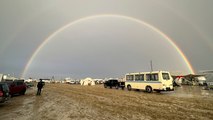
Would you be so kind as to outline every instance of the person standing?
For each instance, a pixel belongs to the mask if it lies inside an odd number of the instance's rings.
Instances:
[[[44,83],[41,78],[39,83],[38,81],[37,88],[37,95],[41,95],[41,91],[44,85]]]

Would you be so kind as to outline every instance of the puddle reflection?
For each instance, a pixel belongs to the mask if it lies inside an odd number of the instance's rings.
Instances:
[[[169,93],[169,95],[179,97],[213,97],[213,90],[204,90],[204,87],[202,86],[183,86],[179,87],[175,87],[175,91],[171,93]]]

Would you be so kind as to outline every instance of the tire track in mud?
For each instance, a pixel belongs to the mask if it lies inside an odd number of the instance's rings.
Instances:
[[[65,91],[63,92],[70,92],[76,100],[80,100],[84,99],[84,101],[87,105],[90,100],[90,104],[94,109],[94,107],[98,109],[105,112],[105,114],[109,113],[110,116],[116,116],[113,118],[126,118],[130,119],[137,118],[148,118],[146,119],[155,118],[164,118],[162,119],[171,118],[181,119],[190,118],[194,118],[194,116],[189,116],[189,114],[198,112],[200,111],[194,111],[193,108],[185,109],[181,109],[181,107],[190,103],[187,103],[187,99],[177,98],[170,96],[165,96],[153,94],[149,94],[137,92],[119,91],[111,89],[106,89],[98,87],[100,86],[93,88],[95,87],[81,86],[76,88],[76,86],[71,86],[67,85]],[[198,115],[202,114],[209,113],[209,111],[205,111],[198,114],[195,114],[195,117],[197,118],[201,117]],[[72,89],[72,91],[69,90]],[[212,115],[212,113],[209,114]],[[161,110],[160,112],[158,111]],[[181,111],[176,111],[179,110]],[[154,113],[156,114],[151,114]]]
[[[127,119],[126,116],[123,115],[123,111],[120,108],[116,110],[119,104],[120,105],[124,106],[117,100],[116,102],[116,99],[120,97],[112,95],[112,90],[110,94],[107,94],[110,96],[106,96],[106,94],[103,94],[96,91],[91,91],[87,89],[89,89],[93,87],[88,88],[84,86],[80,89],[72,89],[71,91],[68,89],[62,89],[64,90],[60,92],[63,93],[69,93],[67,95],[78,101],[81,101],[81,103],[91,107],[97,111],[99,111],[96,113],[96,117],[98,117],[101,119]],[[142,116],[138,117],[144,119],[144,117]],[[114,96],[115,98],[111,97]],[[128,116],[131,117],[132,115]],[[86,88],[86,90],[83,89]],[[105,91],[104,93],[106,93]],[[98,94],[96,94],[97,92]],[[79,90],[81,91],[78,91]]]
[[[33,90],[34,92],[33,88],[30,88],[29,90],[28,88],[25,95],[17,95],[11,98],[10,99],[9,101],[2,106],[0,108],[0,119],[15,120],[19,120],[28,119],[29,116],[30,118],[31,110],[31,109],[33,105],[33,99],[34,101],[33,97],[34,95]]]

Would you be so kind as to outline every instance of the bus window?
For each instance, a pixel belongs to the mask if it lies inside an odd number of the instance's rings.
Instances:
[[[158,74],[152,74],[152,81],[158,81],[159,79],[158,78]]]
[[[146,80],[149,81],[158,81],[159,79],[158,78],[158,74],[146,74]]]
[[[135,80],[138,81],[144,81],[144,74],[139,74],[135,75]]]
[[[151,79],[151,74],[146,74],[146,81],[150,81]]]
[[[133,81],[134,79],[134,75],[126,75],[126,80],[128,80]]]
[[[162,73],[163,79],[166,80],[170,80],[169,74],[167,73]]]

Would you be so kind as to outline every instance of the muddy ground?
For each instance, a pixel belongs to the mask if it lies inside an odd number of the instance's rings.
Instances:
[[[191,119],[204,120],[213,120],[213,92],[207,92],[200,87],[192,87],[186,86],[178,88],[173,92],[159,93],[153,93],[149,94],[142,91],[132,91],[111,89],[107,88],[103,88],[103,85],[90,86],[86,86],[63,84],[46,84],[43,91],[41,96],[36,96],[36,88],[31,88],[27,90],[26,95],[20,96],[16,96],[12,98],[6,103],[0,105],[0,120],[38,120],[42,119],[47,120],[89,120],[87,119],[100,120],[104,119],[107,120],[130,120],[128,119],[137,120],[147,120],[156,119],[161,120],[182,119],[187,120]]]

